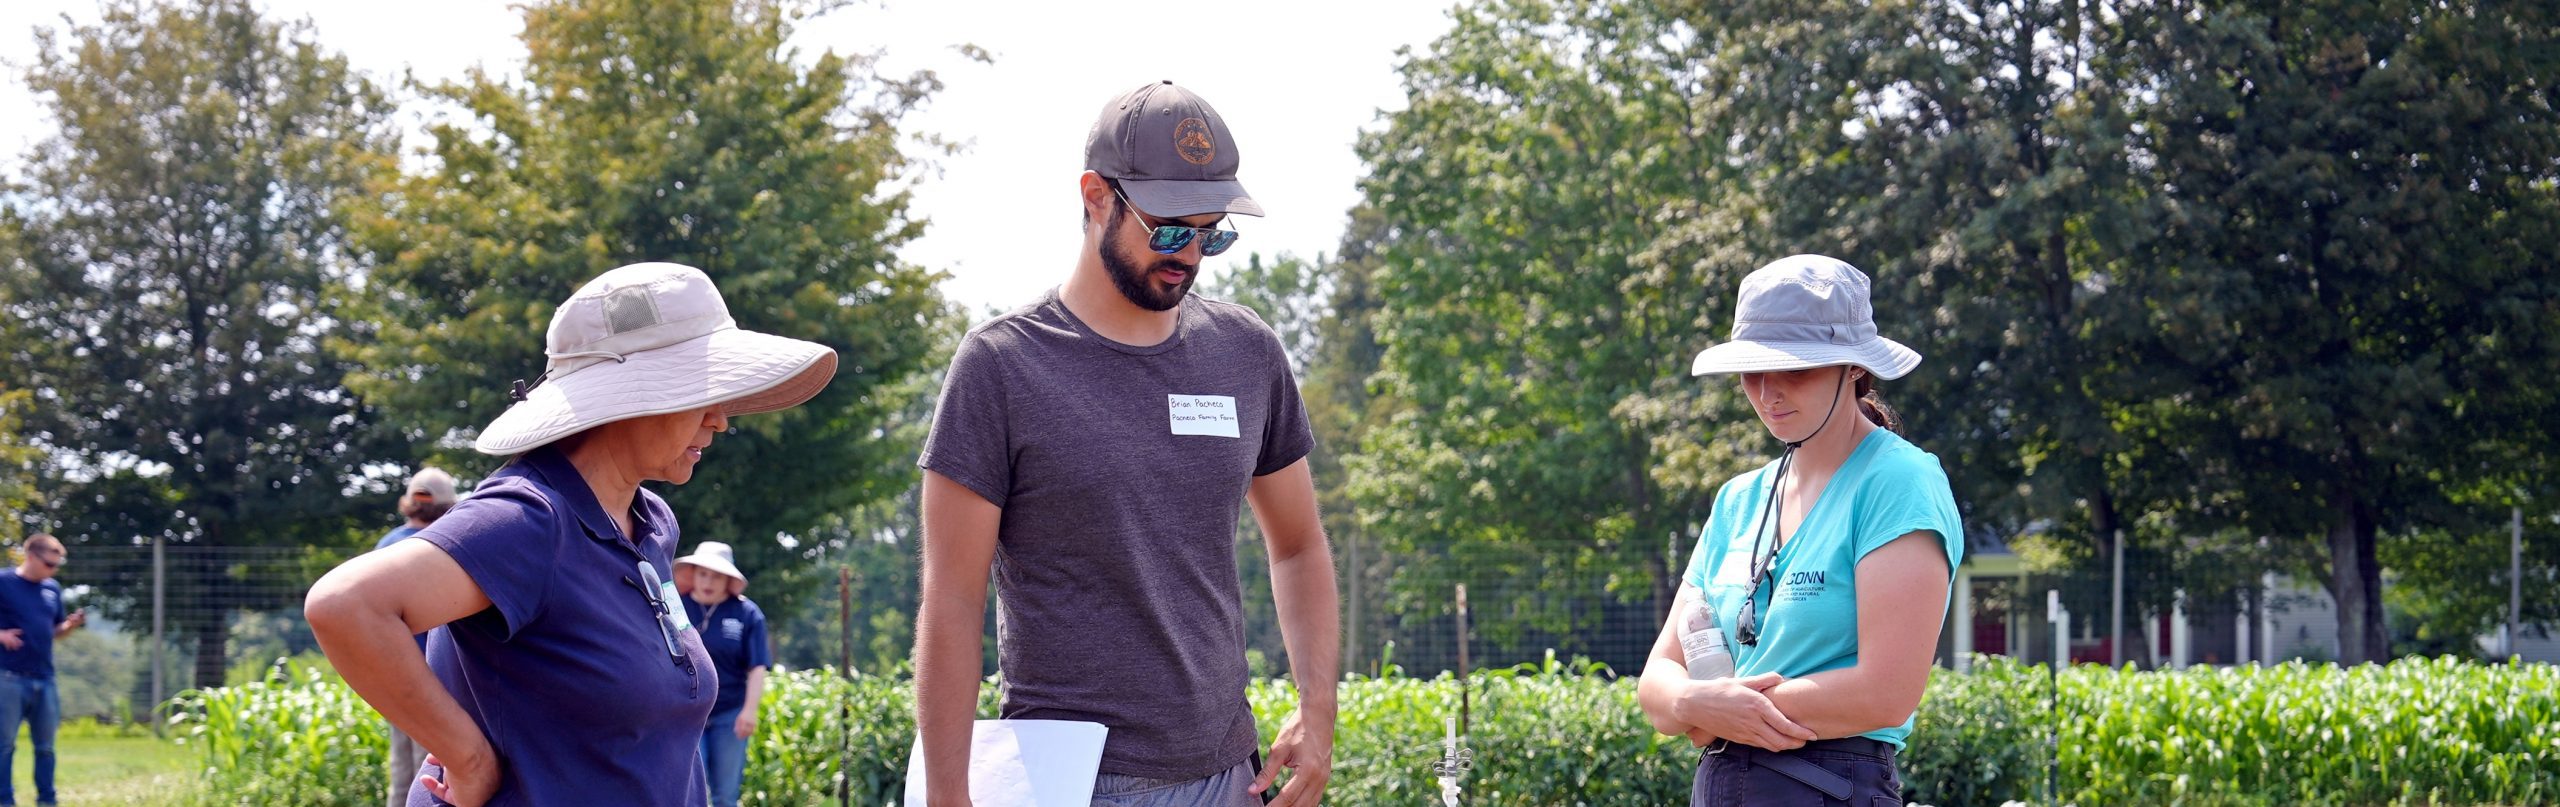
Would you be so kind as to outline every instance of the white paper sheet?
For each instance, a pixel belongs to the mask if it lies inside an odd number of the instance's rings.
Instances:
[[[974,723],[969,778],[973,803],[981,805],[1020,805],[1024,807],[1089,807],[1107,728],[1101,724],[1081,721],[1033,720],[981,720]],[[904,801],[905,807],[924,807],[926,774],[920,739],[911,749]]]

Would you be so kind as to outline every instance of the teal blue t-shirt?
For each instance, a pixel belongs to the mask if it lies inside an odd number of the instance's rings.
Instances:
[[[1862,439],[1812,507],[1792,537],[1779,549],[1775,576],[1760,610],[1760,640],[1752,647],[1730,641],[1743,598],[1749,595],[1754,528],[1759,527],[1776,463],[1736,476],[1721,488],[1683,581],[1700,589],[1726,631],[1739,677],[1775,672],[1790,678],[1854,666],[1858,662],[1856,584],[1857,563],[1873,550],[1914,531],[1932,531],[1943,541],[1951,572],[1961,559],[1961,523],[1947,478],[1938,459],[1887,430],[1878,429]],[[1908,715],[1900,725],[1860,735],[1903,747],[1912,725]],[[1944,596],[1936,606],[1942,619],[1949,601]]]

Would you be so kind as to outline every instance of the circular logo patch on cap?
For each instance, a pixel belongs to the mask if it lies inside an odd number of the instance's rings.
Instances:
[[[1174,144],[1179,155],[1186,161],[1195,165],[1207,165],[1216,157],[1216,145],[1207,124],[1200,118],[1186,118],[1177,124],[1174,133]]]

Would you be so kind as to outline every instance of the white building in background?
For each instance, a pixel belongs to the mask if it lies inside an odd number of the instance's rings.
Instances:
[[[2334,599],[2318,584],[2269,573],[2256,590],[2264,605],[2253,614],[2238,602],[2182,603],[2171,613],[2147,620],[2129,610],[2126,615],[2127,661],[2154,667],[2336,659],[2338,619]],[[1985,653],[2047,663],[2055,658],[2054,624],[2047,619],[2047,593],[2060,583],[2055,577],[2033,575],[1999,537],[1978,532],[1958,573],[1939,652],[1940,661],[1962,670],[1968,653]],[[2074,663],[2106,663],[2110,658],[2106,612],[2070,614],[2067,652]],[[2560,651],[2560,641],[2553,641],[2551,650]]]
[[[2145,621],[2128,605],[2125,629],[2129,646],[2124,660],[2150,667],[2181,668],[2198,664],[2220,665],[2337,659],[2338,611],[2333,597],[2319,583],[2271,573],[2262,577],[2254,593],[2265,605],[2253,615],[2240,602],[2198,603],[2182,600],[2174,612]],[[2047,620],[2046,597],[2060,582],[2054,576],[2029,574],[2020,558],[1999,538],[1986,532],[1970,535],[1967,555],[1959,568],[1938,653],[1939,664],[1962,670],[1970,653],[2004,655],[2033,662],[2050,662],[2056,655],[2052,624]],[[2074,663],[2107,663],[2110,659],[2106,610],[2070,614],[2068,652]],[[2527,662],[2560,663],[2560,632],[2527,625],[2516,643],[2516,656]],[[2503,629],[2477,638],[2482,657],[2495,657]]]
[[[2527,625],[2521,632],[2515,647],[2515,654],[2525,662],[2560,663],[2560,632]],[[2503,625],[2499,632],[2481,636],[2476,640],[2483,655],[2494,658],[2499,651],[2501,635],[2504,631]]]

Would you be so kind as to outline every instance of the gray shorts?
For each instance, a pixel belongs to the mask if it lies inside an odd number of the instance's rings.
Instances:
[[[1227,770],[1204,778],[1185,780],[1168,780],[1100,772],[1096,778],[1092,807],[1258,807],[1263,803],[1260,797],[1247,791],[1257,775],[1249,759]]]

